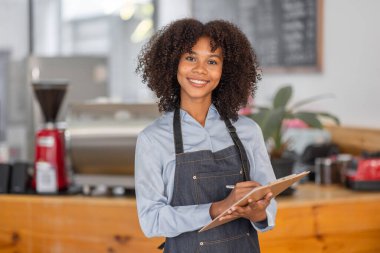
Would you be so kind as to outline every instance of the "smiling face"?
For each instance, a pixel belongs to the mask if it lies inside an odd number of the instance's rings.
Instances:
[[[211,98],[212,92],[218,85],[221,78],[223,62],[222,49],[218,48],[212,52],[210,45],[210,38],[206,37],[200,37],[189,53],[181,55],[178,67],[177,76],[178,81],[181,87],[180,96],[181,94],[181,104],[185,103],[187,104],[193,102],[201,102],[211,104]]]

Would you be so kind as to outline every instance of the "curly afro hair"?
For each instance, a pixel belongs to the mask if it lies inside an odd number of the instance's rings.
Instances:
[[[214,51],[220,47],[223,54],[223,66],[222,75],[219,84],[212,93],[212,102],[217,109],[222,119],[228,119],[237,120],[238,116],[238,110],[246,105],[249,95],[254,96],[257,85],[257,81],[260,79],[257,62],[256,55],[251,46],[249,41],[240,29],[230,22],[221,20],[215,20],[204,24],[197,20],[193,19],[180,19],[164,27],[152,36],[148,43],[144,46],[139,54],[136,72],[141,75],[143,82],[155,93],[159,100],[158,104],[160,112],[164,112],[172,111],[180,106],[180,86],[177,79],[177,72],[179,61],[181,55],[190,51],[200,37],[205,36],[210,38],[211,50]]]

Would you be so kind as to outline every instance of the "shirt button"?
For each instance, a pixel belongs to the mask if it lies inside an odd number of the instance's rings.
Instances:
[[[198,178],[194,175],[193,178],[194,180]]]
[[[203,246],[204,243],[202,242],[200,242],[200,246]]]

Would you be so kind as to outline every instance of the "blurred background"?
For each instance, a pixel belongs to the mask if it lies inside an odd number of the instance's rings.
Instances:
[[[79,103],[100,98],[108,102],[135,103],[151,103],[155,100],[150,92],[141,82],[134,72],[137,54],[142,45],[154,31],[173,20],[185,17],[197,17],[203,20],[217,18],[229,19],[238,24],[252,38],[255,25],[249,14],[255,7],[255,1],[240,1],[234,5],[229,1],[149,1],[116,1],[24,0],[0,0],[0,6],[0,43],[1,69],[0,92],[1,110],[0,141],[6,140],[12,159],[27,159],[31,157],[30,143],[33,135],[32,120],[35,114],[32,110],[33,98],[29,84],[33,79],[68,78],[71,85],[61,112],[61,121],[65,116],[68,103]],[[268,104],[278,86],[290,83],[294,88],[294,100],[322,93],[332,93],[334,98],[312,103],[307,108],[328,111],[338,116],[342,125],[356,127],[379,128],[380,124],[378,115],[379,101],[376,94],[380,94],[379,76],[380,66],[377,62],[380,52],[378,46],[380,38],[379,29],[376,30],[378,2],[369,0],[363,1],[324,1],[318,24],[319,34],[317,45],[310,45],[318,48],[319,70],[311,71],[286,69],[274,73],[263,68],[263,79],[260,83],[255,100],[260,104]]]
[[[256,96],[242,113],[253,117],[255,106],[270,106],[277,91],[286,86],[293,90],[287,109],[309,97],[311,102],[302,104],[302,111],[312,112],[316,111],[331,114],[340,124],[325,118],[320,121],[327,128],[321,129],[311,123],[291,118],[280,122],[283,136],[281,140],[288,145],[282,158],[292,158],[291,171],[284,174],[311,170],[311,176],[303,181],[304,188],[293,187],[282,200],[283,216],[279,216],[278,224],[284,229],[263,239],[268,252],[303,252],[305,245],[319,252],[379,252],[380,246],[374,240],[380,236],[380,220],[370,215],[379,212],[380,168],[380,57],[379,0],[237,0],[0,0],[0,195],[0,234],[0,253],[14,248],[22,252],[126,252],[130,250],[154,252],[156,240],[149,244],[138,228],[134,199],[134,151],[137,133],[159,116],[154,96],[135,73],[138,52],[156,30],[179,18],[192,17],[202,20],[224,19],[234,22],[246,33],[257,53],[262,72]],[[51,129],[52,122],[64,144],[54,149],[65,162],[54,160],[65,170],[65,176],[53,174],[53,183],[41,188],[36,187],[36,173],[37,161],[41,156],[39,149],[49,148],[48,142],[39,140],[38,134]],[[36,86],[55,90],[64,86],[62,103],[55,107],[56,117],[50,122],[45,118],[52,105],[51,95],[45,93],[37,100]],[[294,204],[305,201],[309,203],[302,229],[298,226],[296,210],[292,210]],[[20,211],[28,206],[32,213],[49,214],[45,223],[29,214],[22,219],[25,225],[11,221],[26,214]],[[362,217],[357,222],[343,218],[335,220],[347,208],[351,209],[347,216]],[[38,198],[31,201],[28,197],[47,196],[53,200],[40,206]],[[359,239],[356,248],[344,242],[346,237]],[[84,199],[53,199],[59,195],[79,196]],[[322,203],[334,203],[319,211],[313,212]],[[73,232],[71,226],[79,222],[78,233],[70,237]],[[334,205],[347,197],[351,201],[338,207]],[[269,136],[267,140],[269,153],[273,140]],[[364,208],[351,207],[362,200]],[[98,242],[88,248],[89,238]],[[101,219],[112,225],[102,228]],[[55,233],[47,223],[58,226]],[[295,232],[292,239],[288,239],[289,231]],[[135,224],[127,231],[125,224]],[[96,195],[104,200],[88,198]],[[100,217],[93,215],[95,208]],[[352,222],[350,226],[341,225]]]

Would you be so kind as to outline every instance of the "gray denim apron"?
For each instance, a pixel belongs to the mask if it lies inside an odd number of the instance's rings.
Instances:
[[[176,156],[176,163],[173,196],[171,203],[172,206],[181,206],[205,204],[222,200],[227,197],[231,190],[227,189],[225,185],[234,185],[249,178],[249,162],[244,148],[234,128],[229,120],[225,120],[226,125],[233,140],[236,144],[214,153],[209,150],[205,150],[183,153],[183,147],[180,116],[180,110],[176,109],[174,115],[173,121]],[[260,252],[257,234],[256,230],[252,226],[249,220],[241,218],[201,233],[197,231],[187,232],[172,238],[166,238],[164,253],[193,253],[197,252],[202,253],[246,253],[251,252],[258,253]]]

